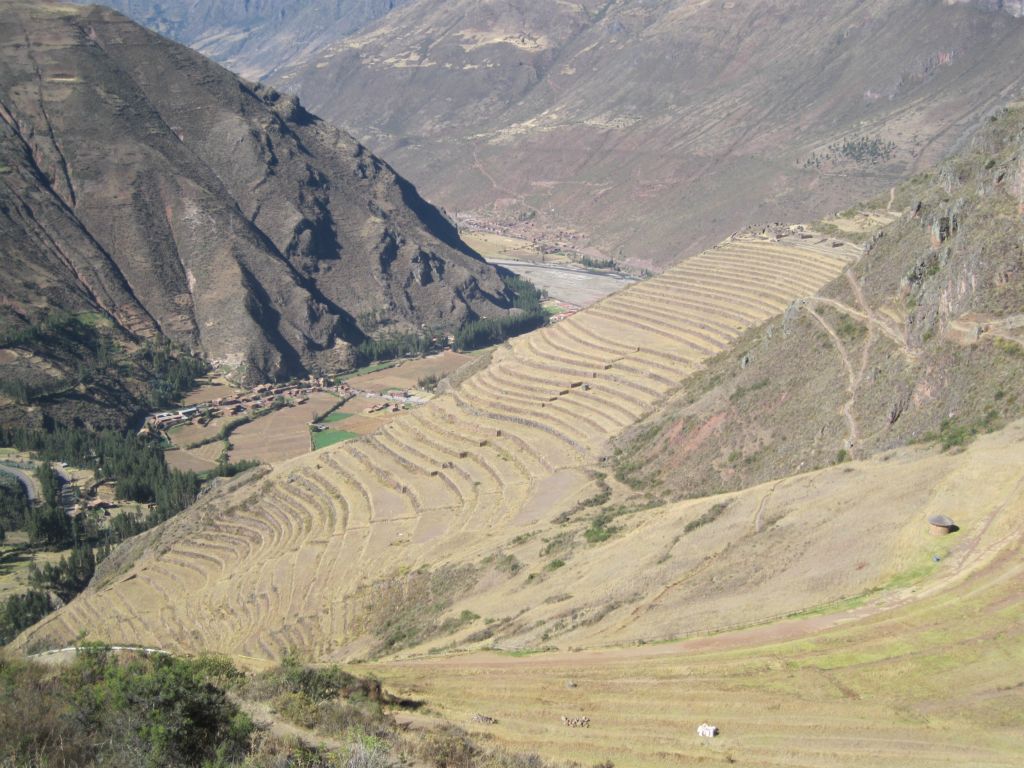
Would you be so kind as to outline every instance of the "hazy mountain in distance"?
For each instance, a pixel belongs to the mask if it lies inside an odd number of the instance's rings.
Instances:
[[[261,79],[280,64],[314,52],[324,46],[359,30],[409,0],[109,0],[102,4],[124,13],[140,23],[164,35],[190,46],[250,79]]]

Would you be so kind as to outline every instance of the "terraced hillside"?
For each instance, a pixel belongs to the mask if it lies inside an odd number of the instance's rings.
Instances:
[[[792,236],[775,243],[764,237],[736,238],[678,265],[656,279],[619,293],[560,324],[517,339],[495,351],[492,364],[428,406],[394,422],[375,436],[300,458],[253,482],[223,486],[191,510],[114,554],[90,591],[22,636],[21,647],[60,644],[81,635],[187,651],[210,650],[274,659],[293,646],[317,658],[348,657],[416,644],[424,617],[439,616],[458,598],[495,590],[520,571],[501,547],[515,536],[520,543],[584,508],[604,492],[599,466],[607,458],[610,440],[667,396],[683,378],[751,326],[762,322],[836,278],[861,249],[822,238]],[[409,610],[419,618],[403,623]]]

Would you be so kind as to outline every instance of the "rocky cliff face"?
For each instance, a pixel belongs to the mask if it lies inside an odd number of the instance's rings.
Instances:
[[[2,288],[8,311],[48,305],[101,311],[122,327],[140,335],[162,334],[253,379],[346,364],[352,344],[373,331],[451,330],[468,317],[504,312],[509,303],[499,274],[466,248],[449,222],[400,176],[351,137],[306,112],[295,99],[243,81],[199,55],[147,31],[110,10],[48,3],[12,2],[0,6],[0,130],[4,137],[0,194],[0,226],[4,226]]]

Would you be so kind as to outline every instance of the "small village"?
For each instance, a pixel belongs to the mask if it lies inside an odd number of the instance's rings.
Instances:
[[[410,390],[388,391],[369,391],[353,387],[344,381],[333,383],[325,377],[310,377],[304,380],[283,384],[260,384],[232,395],[218,397],[173,410],[156,412],[149,415],[140,431],[140,435],[161,433],[173,427],[194,423],[206,424],[214,419],[248,415],[256,415],[276,407],[291,407],[307,403],[313,393],[332,393],[344,401],[359,396],[365,398],[382,400],[365,409],[365,413],[371,414],[387,410],[397,413],[405,407],[420,405],[428,401],[430,396]]]

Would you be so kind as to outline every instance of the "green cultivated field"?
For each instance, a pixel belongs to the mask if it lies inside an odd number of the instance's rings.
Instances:
[[[314,448],[318,450],[322,448],[359,437],[356,433],[340,430],[334,430],[312,434]]]

